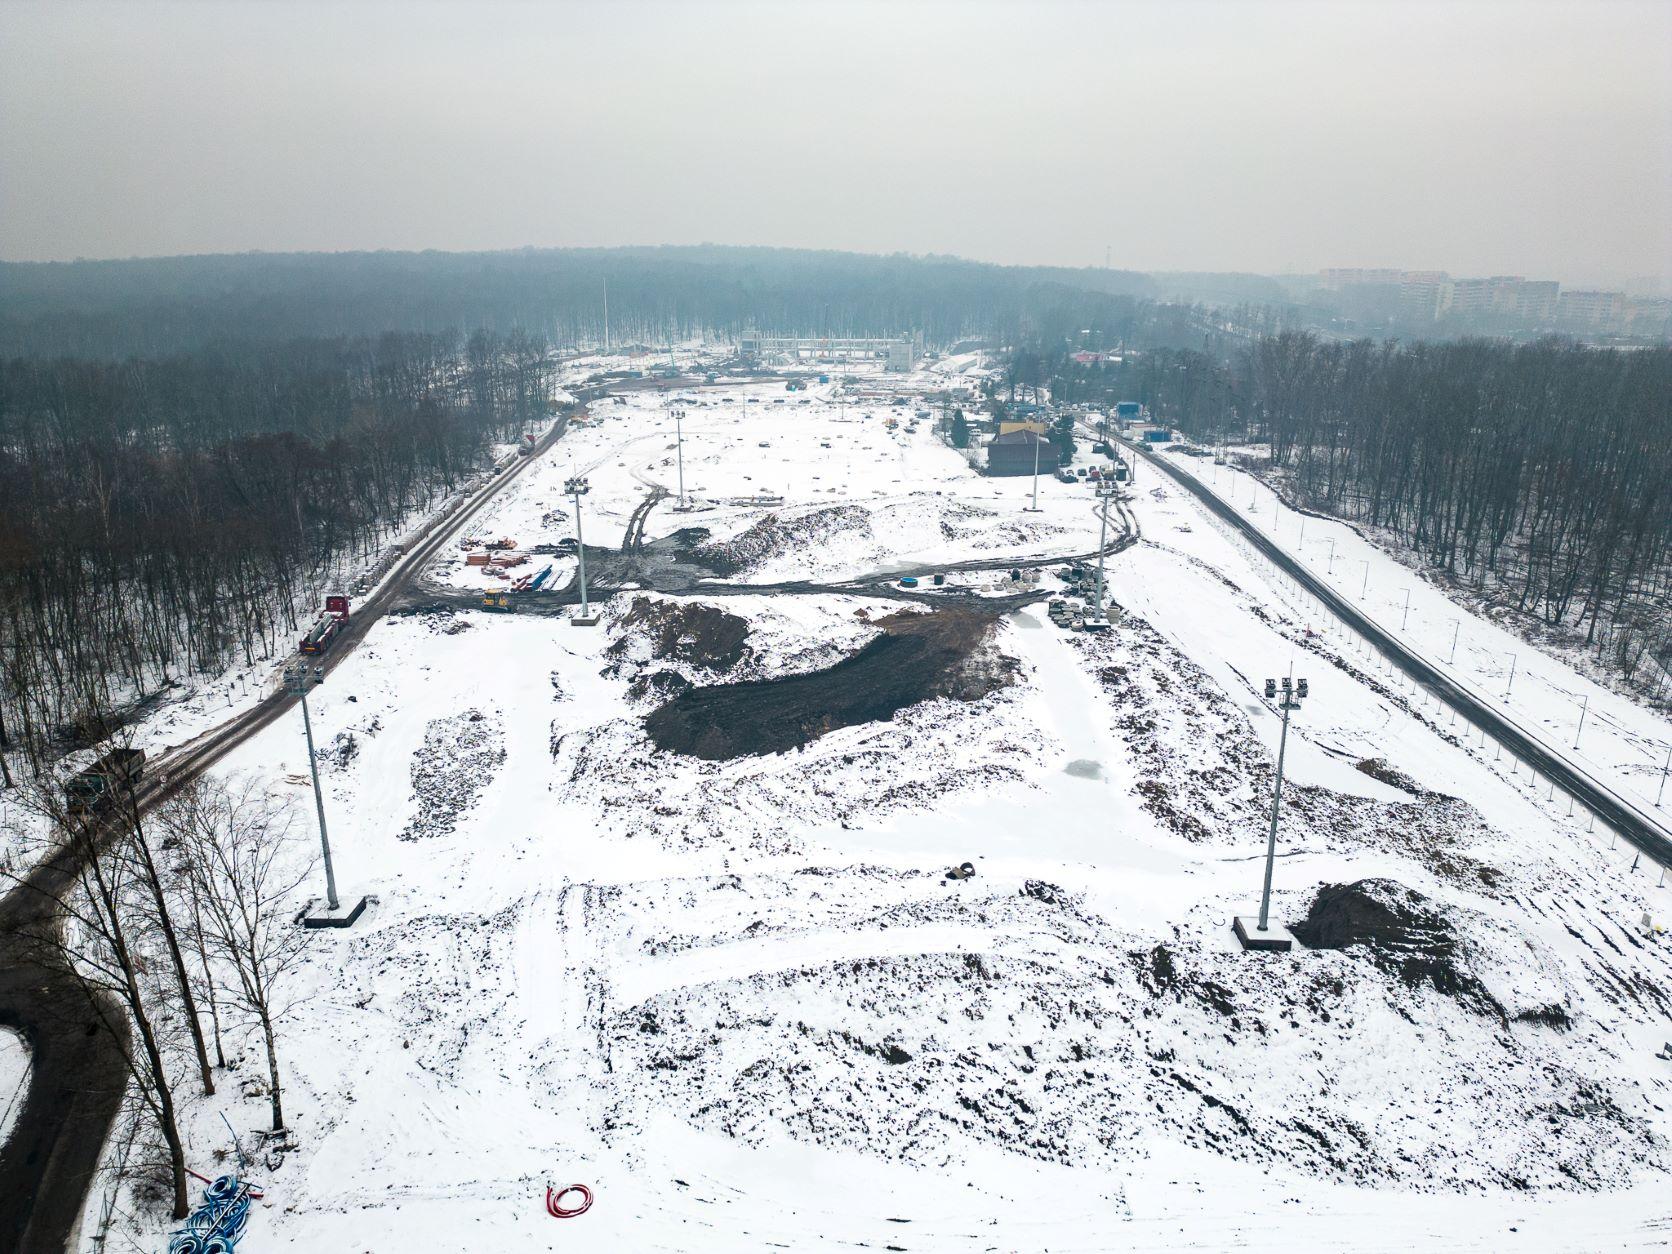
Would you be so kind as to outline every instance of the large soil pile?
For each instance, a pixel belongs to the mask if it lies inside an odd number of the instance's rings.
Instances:
[[[834,505],[787,519],[771,512],[732,539],[718,544],[706,544],[691,550],[690,556],[720,575],[735,575],[754,568],[781,554],[792,550],[816,547],[838,533],[851,530],[869,531],[870,515],[862,508],[850,505]]]
[[[1371,960],[1413,988],[1426,985],[1477,1012],[1504,1016],[1503,1007],[1467,968],[1465,955],[1454,928],[1431,900],[1392,880],[1368,879],[1345,885],[1321,886],[1304,920],[1292,926],[1293,935],[1307,948],[1339,950],[1363,946]]]
[[[777,679],[691,688],[645,717],[645,729],[658,748],[711,760],[767,754],[798,748],[839,727],[891,719],[897,711],[938,696],[973,701],[1010,681],[1013,669],[1004,660],[978,662],[975,655],[990,633],[994,616],[978,610],[957,609],[925,614],[898,614],[876,623],[884,632],[854,655],[826,669]]]
[[[655,600],[638,596],[615,624],[623,634],[607,650],[618,659],[629,653],[631,633],[636,629],[649,641],[651,658],[661,661],[672,660],[716,671],[731,671],[750,654],[747,644],[750,629],[746,620],[710,605]]]

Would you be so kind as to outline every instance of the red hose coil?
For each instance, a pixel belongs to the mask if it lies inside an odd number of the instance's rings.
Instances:
[[[564,1219],[578,1216],[586,1212],[592,1204],[593,1196],[589,1188],[581,1184],[573,1184],[554,1191],[549,1185],[546,1195],[546,1207],[548,1214],[555,1218]],[[582,1200],[578,1207],[566,1208],[559,1204],[562,1198],[573,1191],[581,1194]]]

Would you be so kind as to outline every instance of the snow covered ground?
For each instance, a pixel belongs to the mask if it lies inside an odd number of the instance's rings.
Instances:
[[[592,419],[574,425],[560,446],[501,496],[470,530],[481,539],[509,538],[525,548],[574,537],[573,505],[563,488],[573,474],[588,477],[581,532],[588,546],[620,546],[632,511],[658,486],[671,494],[651,515],[650,537],[684,527],[706,529],[715,545],[736,538],[771,517],[774,530],[810,541],[783,553],[764,551],[734,577],[757,582],[842,579],[886,569],[999,555],[1023,556],[1090,551],[1097,543],[1098,519],[1090,493],[1041,478],[1041,514],[1022,513],[1031,491],[1031,478],[985,479],[972,474],[962,456],[935,437],[933,419],[916,419],[921,401],[903,406],[855,397],[884,387],[884,376],[859,375],[846,391],[834,382],[791,393],[777,380],[727,387],[625,392],[591,406]],[[465,564],[462,550],[437,576],[454,587],[483,588],[499,583]],[[679,482],[675,406],[684,410],[684,483],[692,510],[675,514]],[[569,579],[575,562],[539,556],[529,571],[555,559],[554,579]],[[756,497],[783,498],[783,503],[757,504]]]
[[[282,1043],[296,1149],[256,1169],[267,1188],[245,1249],[879,1250],[1608,1249],[1664,1245],[1672,1066],[1658,1057],[1672,1012],[1672,959],[1635,925],[1666,899],[1607,837],[1388,679],[1215,526],[1183,491],[1149,477],[1133,494],[1144,541],[1111,565],[1117,629],[1098,637],[1058,630],[1037,605],[1002,619],[986,649],[1011,660],[1015,680],[975,700],[939,698],[817,738],[797,752],[711,761],[656,751],[644,729],[659,674],[702,685],[816,672],[875,639],[887,601],[770,593],[690,598],[743,620],[746,650],[717,663],[650,634],[624,594],[592,631],[537,617],[434,613],[386,620],[312,698],[340,886],[376,899],[355,929],[317,936]],[[1042,481],[1040,515],[1025,514],[1028,481],[980,479],[922,423],[910,434],[822,389],[809,402],[765,384],[688,392],[685,478],[698,510],[651,513],[649,537],[696,525],[724,544],[763,522],[822,519],[754,551],[736,579],[840,578],[910,564],[1091,550],[1097,521],[1086,489]],[[1275,915],[1299,922],[1322,884],[1393,880],[1425,901],[1426,949],[1243,955],[1228,922],[1256,903],[1279,720],[1261,690],[1292,667],[1313,689],[1291,727]],[[658,398],[638,393],[572,433],[477,528],[530,544],[562,538],[563,478],[585,471],[587,543],[615,544],[651,483],[675,488],[673,426]],[[224,764],[309,804],[301,730],[286,719]],[[191,1113],[190,1156],[205,1171],[229,1141],[218,1112],[252,1134],[266,1109],[255,1093]],[[544,1187],[578,1181],[596,1191],[589,1214],[557,1222],[543,1212]],[[132,1204],[124,1236],[153,1247],[165,1225]],[[765,490],[787,497],[782,507],[736,503]]]
[[[29,1049],[21,1034],[0,1028],[0,1143],[8,1136],[22,1103],[24,1090],[30,1073]]]
[[[1491,620],[1466,612],[1437,588],[1345,524],[1297,513],[1253,476],[1230,465],[1217,466],[1208,458],[1166,453],[1171,464],[1196,476],[1344,595],[1357,600],[1366,614],[1474,693],[1494,705],[1525,730],[1571,760],[1672,833],[1672,810],[1664,809],[1663,778],[1672,749],[1672,725],[1628,697],[1601,686],[1559,658],[1532,647]]]

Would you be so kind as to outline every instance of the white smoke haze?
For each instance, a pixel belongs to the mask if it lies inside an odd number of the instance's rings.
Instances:
[[[1115,267],[1276,272],[1342,265],[1526,274],[1582,283],[1667,282],[1672,262],[1672,6],[1664,3],[1062,3],[83,4],[25,2],[0,5],[0,257],[27,260],[252,250],[455,249],[704,241],[951,254],[1001,262]]]

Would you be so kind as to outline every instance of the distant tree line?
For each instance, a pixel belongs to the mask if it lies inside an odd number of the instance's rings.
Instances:
[[[553,370],[544,343],[524,333],[415,333],[263,345],[226,343],[154,360],[18,359],[0,362],[0,534],[0,744],[23,743],[35,762],[75,720],[135,701],[176,679],[266,657],[283,648],[340,563],[373,553],[412,512],[429,506],[480,465],[490,441],[508,439],[548,409]],[[91,693],[102,709],[81,710]]]
[[[1055,398],[1067,402],[1143,401],[1160,418],[1204,442],[1246,435],[1269,442],[1272,466],[1302,505],[1392,533],[1428,566],[1554,628],[1577,634],[1629,682],[1637,678],[1645,655],[1672,663],[1672,348],[1606,351],[1555,339],[1524,345],[1469,340],[1443,343],[1329,342],[1299,331],[1260,336],[1229,356],[1183,348],[1128,354],[1120,362],[1078,364],[1065,346],[1048,354],[1041,367]],[[1662,687],[1665,670],[1652,666],[1641,673],[1654,691]]]
[[[439,333],[453,327],[481,327],[505,334],[522,327],[555,343],[600,343],[604,337],[604,290],[607,283],[611,342],[653,345],[705,335],[725,340],[746,329],[835,336],[921,333],[934,345],[976,336],[1011,343],[1027,336],[1053,336],[1133,313],[1155,287],[1146,276],[1117,270],[1003,267],[941,257],[875,256],[803,250],[699,246],[695,247],[540,250],[488,253],[249,254],[108,261],[0,264],[0,356],[68,353],[85,357],[164,356],[221,340],[280,341],[308,335],[374,335],[387,331]]]

